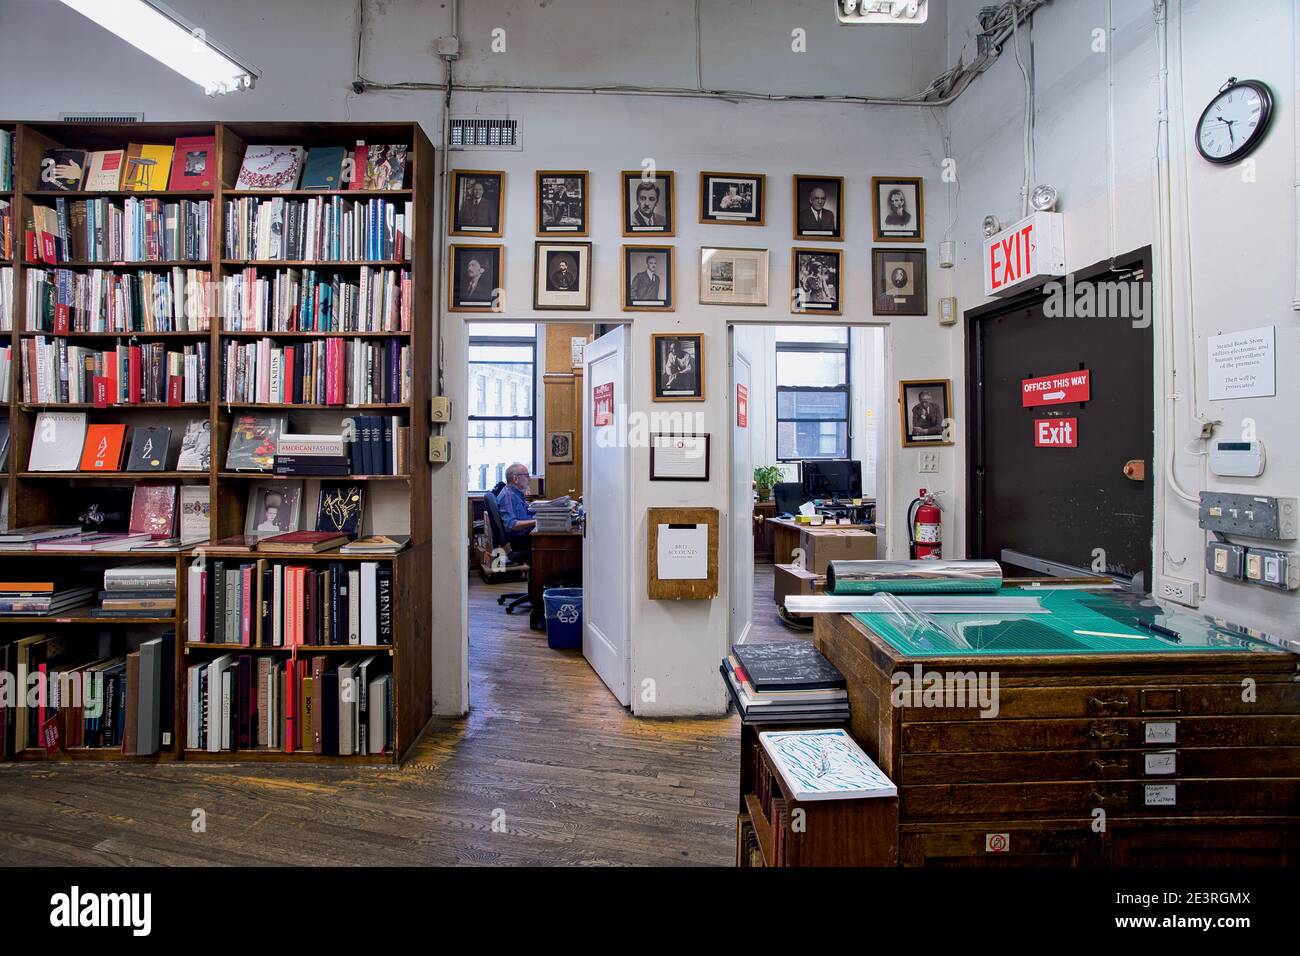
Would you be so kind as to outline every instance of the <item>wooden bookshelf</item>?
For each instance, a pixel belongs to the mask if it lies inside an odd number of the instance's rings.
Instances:
[[[96,619],[85,607],[50,616],[0,616],[0,646],[30,634],[66,632],[74,641],[101,628],[123,632],[125,650],[161,633],[174,632],[175,660],[172,738],[156,756],[125,756],[115,748],[71,748],[51,754],[30,747],[16,759],[257,761],[300,760],[368,765],[400,762],[425,730],[432,715],[431,664],[431,475],[424,453],[430,428],[427,411],[432,390],[433,272],[437,260],[433,213],[437,186],[434,147],[417,123],[256,123],[175,122],[132,125],[0,122],[0,127],[16,132],[14,190],[0,195],[13,205],[16,255],[2,263],[15,269],[13,330],[1,333],[15,349],[8,407],[11,435],[8,459],[0,478],[8,492],[10,529],[66,520],[60,509],[69,489],[83,483],[132,485],[149,480],[188,485],[206,482],[210,490],[210,539],[244,533],[249,483],[258,480],[304,480],[300,527],[311,527],[316,505],[309,492],[319,478],[225,471],[225,456],[234,417],[259,410],[288,417],[291,430],[324,433],[358,411],[397,416],[410,430],[408,474],[360,475],[347,479],[367,482],[367,504],[362,533],[410,534],[411,544],[396,556],[204,551],[207,558],[282,560],[294,564],[373,561],[392,565],[394,632],[392,646],[251,647],[187,642],[187,570],[197,553],[0,551],[0,577],[36,558],[44,574],[79,573],[92,583],[107,568],[133,562],[175,563],[178,597],[173,615]],[[292,332],[225,330],[220,315],[210,316],[207,331],[105,332],[43,332],[26,330],[26,270],[36,268],[131,273],[177,269],[200,271],[218,291],[225,276],[246,270],[313,269],[326,274],[368,268],[410,271],[413,297],[411,330],[389,332]],[[324,655],[344,661],[372,654],[392,660],[394,749],[381,755],[332,756],[261,748],[210,753],[186,748],[186,677],[189,665],[219,652],[274,656],[278,659]],[[411,384],[407,402],[362,404],[270,404],[222,401],[223,343],[263,338],[302,342],[317,338],[396,340],[410,348]],[[22,399],[22,345],[39,335],[108,348],[130,338],[182,346],[206,341],[209,348],[208,400],[200,403],[108,405],[30,402]],[[224,203],[240,197],[303,199],[336,197],[348,200],[384,199],[413,205],[414,237],[409,260],[230,260],[224,247]],[[52,206],[59,196],[72,202],[93,198],[211,201],[212,248],[203,260],[28,262],[22,234],[35,206]],[[187,421],[206,418],[212,426],[211,468],[206,472],[33,472],[27,469],[37,415],[43,410],[82,410],[90,423],[163,424],[172,426],[173,453]],[[118,149],[133,143],[168,143],[189,136],[215,137],[215,186],[210,190],[52,192],[39,189],[41,158],[49,148]],[[262,144],[351,147],[358,141],[408,146],[408,177],[403,189],[264,192],[234,190],[246,146]],[[374,525],[372,515],[385,515],[386,524]]]

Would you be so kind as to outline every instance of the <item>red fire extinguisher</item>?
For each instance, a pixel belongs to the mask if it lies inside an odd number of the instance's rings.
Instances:
[[[910,550],[912,559],[929,560],[938,560],[942,558],[941,526],[941,512],[935,495],[922,488],[919,492],[919,496],[910,503],[908,513],[908,526]]]

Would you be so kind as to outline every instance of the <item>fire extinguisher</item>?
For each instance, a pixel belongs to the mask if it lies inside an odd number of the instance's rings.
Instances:
[[[910,503],[908,511],[908,529],[911,558],[923,560],[938,560],[942,558],[941,523],[941,512],[935,494],[929,494],[923,487],[919,492],[919,496]]]

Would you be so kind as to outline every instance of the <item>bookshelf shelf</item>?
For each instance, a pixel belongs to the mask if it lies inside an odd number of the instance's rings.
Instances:
[[[59,577],[79,574],[91,582],[106,569],[139,562],[174,565],[177,577],[175,614],[98,619],[83,607],[58,615],[0,616],[0,651],[21,636],[63,630],[88,639],[100,626],[129,641],[174,630],[174,697],[171,704],[172,739],[157,756],[124,755],[119,748],[72,748],[52,754],[30,747],[15,758],[136,761],[185,760],[225,762],[291,760],[370,765],[399,763],[429,725],[432,713],[431,611],[429,585],[432,575],[430,465],[415,452],[426,447],[430,426],[426,413],[433,386],[434,214],[437,189],[434,148],[418,123],[224,123],[198,121],[119,125],[51,122],[0,123],[15,134],[15,187],[0,196],[13,204],[13,222],[26,223],[37,207],[105,198],[119,210],[127,198],[211,203],[208,224],[214,245],[205,259],[31,262],[21,242],[4,264],[14,269],[14,329],[0,335],[16,351],[7,410],[11,428],[10,455],[0,478],[8,493],[11,528],[68,522],[66,507],[71,491],[157,481],[188,487],[206,484],[209,490],[211,540],[243,534],[254,481],[296,481],[314,494],[316,481],[346,480],[367,483],[364,533],[410,535],[410,546],[396,554],[342,555],[336,552],[302,554],[188,546],[180,552],[0,550],[0,566],[13,571],[28,563]],[[130,276],[179,269],[220,290],[223,279],[251,268],[268,277],[272,270],[311,270],[357,282],[362,268],[409,273],[413,328],[407,331],[223,331],[216,316],[205,331],[41,331],[26,328],[27,270],[113,271]],[[290,661],[322,655],[340,666],[372,653],[392,672],[393,753],[338,756],[264,749],[214,753],[189,749],[186,737],[188,664],[209,662],[207,651]],[[199,557],[239,564],[265,560],[295,565],[375,562],[392,580],[393,646],[242,647],[189,641],[189,567]],[[411,349],[409,401],[400,403],[328,404],[222,402],[224,348],[262,338],[298,343],[325,337],[399,343]],[[235,260],[223,256],[227,201],[246,197],[366,201],[383,199],[408,216],[414,238],[403,260]],[[107,404],[23,401],[23,351],[36,337],[65,340],[99,350],[132,340],[167,344],[170,350],[207,343],[209,400],[204,402]],[[403,475],[293,476],[223,470],[235,415],[259,412],[290,419],[290,430],[320,431],[329,414],[394,414],[408,431],[411,465]],[[212,467],[202,472],[35,472],[28,469],[39,413],[85,411],[91,424],[170,425],[175,444],[188,420],[205,419],[211,427]],[[122,149],[133,143],[171,143],[180,137],[213,137],[213,188],[82,192],[39,190],[44,152],[51,149]],[[401,190],[262,191],[234,189],[248,145],[286,143],[351,149],[358,142],[406,145],[407,178]],[[300,528],[314,528],[315,500],[303,501]]]

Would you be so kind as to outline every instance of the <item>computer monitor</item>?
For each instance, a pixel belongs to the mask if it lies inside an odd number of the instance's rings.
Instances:
[[[820,499],[845,499],[860,498],[862,494],[861,465],[858,460],[820,460],[813,459],[802,461],[802,483],[805,500]]]
[[[775,509],[778,514],[796,514],[801,504],[806,500],[803,495],[803,485],[799,482],[780,482],[773,486]]]

